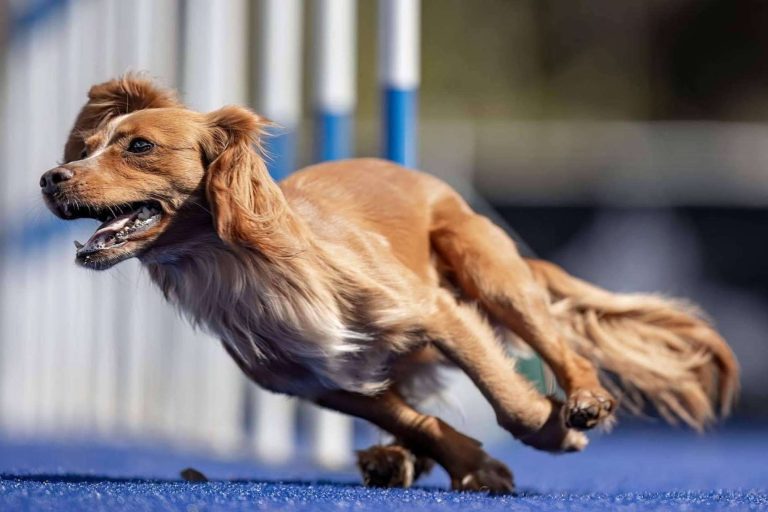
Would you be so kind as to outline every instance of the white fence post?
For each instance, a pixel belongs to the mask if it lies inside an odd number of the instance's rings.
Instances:
[[[314,71],[315,137],[315,158],[321,161],[348,158],[352,155],[352,116],[355,108],[356,66],[356,0],[320,0],[315,5],[314,47],[315,67]],[[343,466],[349,462],[352,453],[353,421],[349,416],[318,408],[312,408],[312,446],[314,459],[324,465],[331,467]]]
[[[281,179],[296,169],[297,130],[301,119],[301,74],[302,22],[303,0],[260,0],[260,8],[257,12],[257,28],[259,36],[259,56],[256,70],[257,96],[256,107],[260,113],[278,124],[274,134],[267,142],[271,155],[268,161],[270,172],[275,179]]]
[[[246,98],[245,50],[246,22],[246,3],[242,0],[187,0],[186,7],[184,51],[185,55],[182,88],[187,102],[192,108],[204,111],[215,110],[229,103],[244,103]],[[198,435],[209,442],[220,452],[234,452],[242,443],[243,408],[245,388],[244,378],[234,363],[217,341],[210,340],[198,345],[204,357],[205,364],[197,378],[202,387],[198,423]]]
[[[274,134],[266,142],[269,154],[267,162],[270,172],[275,179],[281,179],[294,170],[296,162],[296,134],[301,116],[301,60],[303,0],[261,0],[255,14],[255,26],[258,33],[258,57],[254,82],[256,86],[256,110],[262,115],[274,121],[279,125]],[[261,458],[277,462],[287,460],[294,454],[296,434],[296,401],[258,389],[254,394],[253,413],[253,444],[255,452]]]

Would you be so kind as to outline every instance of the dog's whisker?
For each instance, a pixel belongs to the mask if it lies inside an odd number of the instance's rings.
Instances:
[[[212,213],[209,209],[195,201],[191,200],[188,200],[189,203],[199,208],[205,212],[212,215]]]

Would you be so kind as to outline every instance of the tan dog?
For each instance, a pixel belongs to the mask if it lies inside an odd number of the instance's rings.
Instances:
[[[724,341],[691,306],[654,296],[612,294],[572,277],[550,263],[523,259],[507,235],[487,219],[474,213],[456,192],[433,177],[376,159],[347,160],[308,167],[277,185],[268,174],[257,147],[266,122],[243,107],[227,107],[205,115],[187,109],[170,93],[140,78],[129,76],[94,86],[66,144],[64,164],[45,173],[40,182],[47,206],[62,219],[97,218],[104,222],[85,244],[78,244],[77,263],[102,270],[128,258],[138,256],[166,297],[191,319],[219,337],[227,351],[250,378],[269,390],[294,395],[369,421],[395,436],[395,444],[360,453],[364,481],[373,485],[408,486],[433,459],[448,471],[453,489],[504,492],[514,488],[510,471],[483,451],[480,443],[414,408],[420,399],[435,392],[434,379],[424,379],[440,365],[453,364],[467,373],[494,408],[500,425],[528,446],[555,452],[581,450],[588,443],[583,431],[612,418],[620,392],[623,404],[636,412],[652,404],[665,418],[701,428],[729,409],[739,381],[736,360]],[[539,353],[555,375],[566,396],[565,403],[542,395],[518,373],[492,327],[505,327]]]

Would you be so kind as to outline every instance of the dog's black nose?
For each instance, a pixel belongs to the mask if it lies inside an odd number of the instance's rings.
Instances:
[[[70,179],[75,175],[72,171],[63,167],[58,167],[53,169],[52,169],[43,174],[40,180],[40,185],[44,193],[51,194],[55,192],[59,183]]]

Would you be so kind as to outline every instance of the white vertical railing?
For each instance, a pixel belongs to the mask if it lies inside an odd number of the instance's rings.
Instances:
[[[356,41],[356,0],[321,0],[315,3],[314,44],[314,59],[315,157],[319,161],[349,158],[352,153],[352,117],[355,105]],[[315,460],[327,466],[341,466],[349,462],[352,451],[353,421],[347,416],[318,408],[312,408],[312,437]]]
[[[269,150],[268,164],[271,174],[278,179],[284,177],[295,169],[296,159],[296,133],[301,119],[301,61],[303,0],[261,0],[254,12],[254,23],[258,36],[254,83],[256,87],[256,110],[279,125],[267,143]],[[254,395],[253,408],[253,444],[256,454],[264,459],[278,462],[287,460],[294,454],[296,434],[296,402],[283,396],[261,391]]]
[[[56,120],[59,115],[55,82],[50,79],[50,70],[56,68],[61,52],[58,43],[62,33],[61,26],[48,20],[38,37],[29,39],[27,70],[29,78],[27,121],[23,125],[28,139],[25,143],[29,156],[27,163],[33,169],[44,169],[59,156],[56,150]],[[27,336],[16,340],[24,354],[23,377],[26,403],[22,409],[28,432],[40,432],[52,414],[49,408],[55,401],[53,384],[55,375],[43,376],[41,370],[53,368],[56,363],[50,360],[57,354],[51,352],[43,336],[56,334],[47,321],[34,321],[26,324],[23,330]],[[22,288],[24,297],[22,315],[28,311],[45,312],[46,305],[55,311],[56,304],[50,300],[50,283],[55,281],[55,263],[46,253],[36,253],[29,259],[21,255],[14,257],[12,264],[23,277]],[[19,182],[20,196],[38,201],[39,187],[32,180]]]
[[[301,56],[303,0],[260,0],[259,7],[256,11],[256,30],[259,35],[256,74],[254,82],[257,86],[256,107],[261,114],[278,124],[271,138],[267,141],[271,156],[268,162],[270,173],[277,179],[282,179],[296,169],[297,132],[302,114],[301,106],[302,62]]]
[[[182,85],[185,101],[193,108],[203,111],[211,111],[229,103],[246,103],[246,64],[244,51],[247,17],[245,0],[187,0],[185,7],[184,32],[184,51]],[[196,436],[207,441],[220,452],[233,452],[242,445],[242,415],[246,386],[245,379],[219,344],[196,333],[192,341],[202,351],[204,364],[199,366],[199,373],[195,377],[200,386],[198,428]],[[189,355],[189,361],[182,364],[191,367],[197,355]]]
[[[33,395],[30,379],[34,374],[34,354],[30,343],[22,343],[21,340],[29,341],[32,334],[32,325],[20,322],[20,312],[33,301],[34,291],[27,287],[29,274],[17,261],[22,257],[21,250],[5,245],[3,249],[3,277],[10,284],[3,287],[3,321],[1,326],[4,340],[2,361],[3,377],[3,412],[2,419],[4,426],[14,432],[25,431],[33,422],[31,407]],[[5,161],[5,169],[17,169],[29,166],[31,162],[31,150],[27,131],[29,106],[23,95],[29,88],[31,80],[30,71],[31,42],[27,39],[16,39],[11,42],[11,50],[6,59],[7,98],[5,104],[8,119],[4,136],[8,148],[0,153]],[[19,192],[23,188],[22,174],[18,172],[8,172],[3,203],[5,207],[4,218],[9,223],[22,223],[26,217],[22,212],[29,206]],[[10,234],[7,226],[4,232]]]
[[[104,436],[160,436],[186,446],[204,446],[225,454],[245,449],[266,460],[283,461],[294,455],[297,423],[295,401],[265,392],[254,392],[216,340],[194,330],[167,305],[134,260],[104,273],[87,272],[74,266],[71,238],[84,239],[96,224],[90,220],[67,223],[54,220],[40,202],[37,178],[57,162],[69,129],[91,85],[128,71],[146,71],[164,85],[177,87],[190,107],[207,112],[229,103],[246,104],[252,85],[257,91],[255,109],[278,124],[280,134],[271,141],[270,171],[279,178],[296,169],[297,135],[302,115],[303,0],[153,0],[68,0],[13,35],[5,58],[0,160],[5,171],[0,212],[4,218],[0,256],[2,321],[0,332],[0,427],[7,433],[47,436],[98,434]],[[315,3],[315,107],[322,135],[316,158],[327,159],[350,157],[355,94],[356,0],[325,0]],[[410,165],[415,161],[415,91],[418,81],[418,0],[394,0],[381,2],[383,54],[382,79],[387,91],[411,93],[394,119],[401,124],[387,131],[397,150],[389,156]],[[313,409],[313,456],[322,464],[339,465],[351,460],[352,423],[348,418]],[[18,0],[12,4],[12,13],[32,9],[33,1]],[[249,48],[248,25],[253,25],[256,47]],[[250,61],[256,63],[254,77],[247,76]],[[245,410],[253,410],[253,418],[243,418]]]

